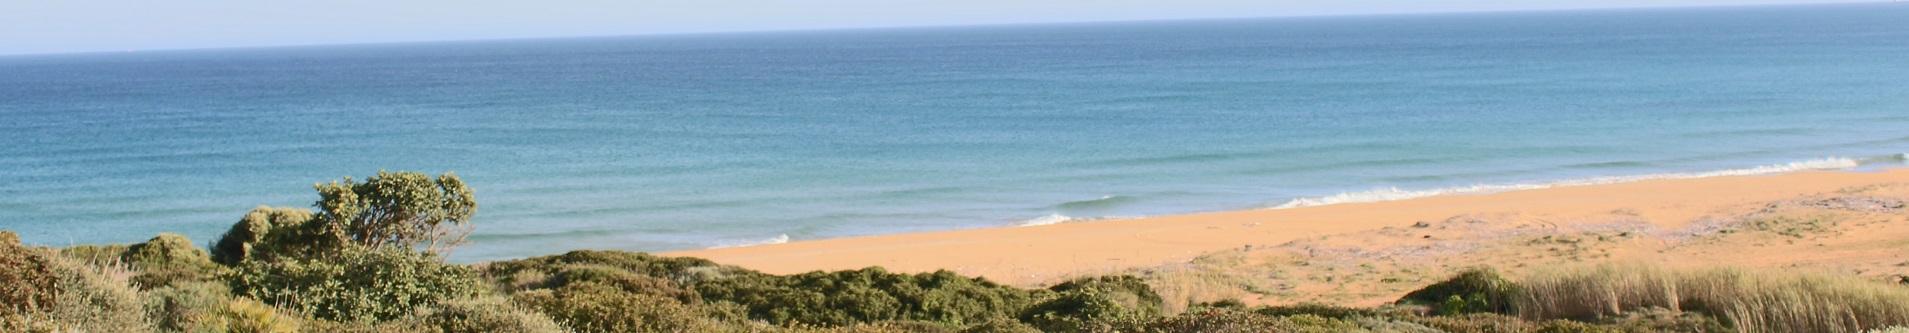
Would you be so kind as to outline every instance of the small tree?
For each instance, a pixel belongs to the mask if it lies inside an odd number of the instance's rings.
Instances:
[[[434,178],[419,172],[382,172],[359,183],[348,177],[340,181],[316,184],[315,188],[320,195],[316,219],[334,240],[373,247],[396,246],[441,253],[461,243],[470,230],[468,225],[477,207],[471,190],[453,173],[446,173]]]

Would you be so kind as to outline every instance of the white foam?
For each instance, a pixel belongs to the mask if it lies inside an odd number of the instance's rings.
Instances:
[[[1074,218],[1059,214],[1051,214],[1039,217],[1022,221],[1017,225],[1023,227],[1049,225],[1067,222],[1075,220]]]
[[[726,248],[748,247],[753,246],[767,245],[788,243],[790,241],[790,237],[785,234],[779,234],[778,236],[762,240],[735,243],[733,244],[727,244],[710,247],[711,249]]]
[[[1404,190],[1396,188],[1388,188],[1338,194],[1330,196],[1299,198],[1269,208],[1283,209],[1341,204],[1403,200],[1445,195],[1484,194],[1524,190],[1620,183],[1650,180],[1673,179],[1686,179],[1728,176],[1760,175],[1812,170],[1827,170],[1848,169],[1860,166],[1860,161],[1847,158],[1826,158],[1775,165],[1769,165],[1750,168],[1721,170],[1701,172],[1650,174],[1644,175],[1601,177],[1542,183],[1518,184],[1491,184],[1421,190]]]

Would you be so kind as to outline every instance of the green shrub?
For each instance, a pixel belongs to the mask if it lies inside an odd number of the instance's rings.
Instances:
[[[434,177],[418,172],[380,172],[357,183],[351,178],[313,185],[320,196],[315,220],[323,226],[322,234],[329,236],[320,246],[338,247],[345,243],[374,247],[418,248],[435,253],[460,244],[477,207],[472,190],[454,173],[447,173]]]
[[[274,230],[293,232],[311,221],[313,215],[310,210],[299,208],[279,208],[260,206],[255,208],[229,229],[212,248],[211,256],[214,261],[229,266],[235,266],[246,260],[254,252],[255,248],[271,248],[266,243],[271,240],[270,236]],[[287,246],[278,246],[285,251],[263,251],[278,253],[296,253]],[[296,241],[298,237],[290,235],[282,235],[280,241]]]
[[[351,246],[334,256],[308,259],[281,258],[269,261],[247,261],[239,267],[230,284],[234,293],[261,300],[324,320],[347,322],[377,322],[406,316],[416,309],[435,305],[444,301],[474,295],[480,287],[472,271],[464,266],[445,265],[434,255],[393,248],[364,248]]]
[[[1283,332],[1291,327],[1285,322],[1274,317],[1227,309],[1200,309],[1165,318],[1146,324],[1144,332],[1178,333],[1183,332],[1240,333]]]
[[[1488,313],[1474,313],[1445,316],[1425,317],[1414,318],[1414,322],[1430,327],[1449,332],[1478,333],[1519,333],[1530,332],[1536,329],[1534,324],[1512,316]]]
[[[1046,332],[1099,332],[1120,330],[1125,327],[1140,324],[1160,316],[1163,311],[1163,300],[1138,278],[1123,275],[1076,279],[1049,288],[1053,295],[1023,310],[1018,318]]]
[[[776,276],[693,258],[665,258],[639,253],[604,251],[576,251],[560,255],[491,263],[484,268],[485,275],[508,290],[551,290],[579,284],[597,285],[621,292],[674,300],[685,305],[701,307],[717,315],[732,315],[739,318],[718,318],[727,321],[749,318],[779,325],[801,325],[838,326],[889,321],[923,321],[963,325],[1012,315],[1031,301],[1035,292],[994,284],[983,279],[963,277],[949,272],[914,274],[894,274],[877,268],[831,272],[816,272],[785,276]]]
[[[282,313],[280,310],[250,299],[239,298],[228,301],[218,314],[218,322],[223,324],[223,330],[214,332],[245,333],[293,333],[300,332],[300,322],[296,317]]]
[[[6,304],[0,304],[0,327],[9,331],[147,332],[154,329],[146,320],[138,291],[130,287],[125,279],[131,273],[107,267],[95,267],[57,254],[54,250],[28,247],[18,243],[18,237],[9,232],[0,232],[0,296]]]
[[[1371,309],[1346,307],[1321,304],[1306,303],[1293,305],[1261,307],[1252,312],[1266,316],[1279,317],[1301,315],[1314,315],[1319,317],[1341,319],[1355,317],[1368,317],[1381,316],[1381,312]]]
[[[20,244],[16,235],[10,232],[0,231],[0,315],[16,316],[34,312],[43,307],[52,306],[58,294],[58,276],[55,272],[55,267],[49,258],[42,256],[33,249]]]
[[[1005,318],[995,318],[966,328],[960,331],[962,333],[1040,333],[1040,331],[1032,326],[1020,322],[1016,320]]]
[[[514,295],[515,300],[548,316],[564,326],[579,332],[713,332],[722,330],[722,323],[708,318],[709,314],[698,309],[681,303],[674,299],[646,294],[625,292],[617,288],[595,283],[578,283],[555,289],[543,289],[520,292]]]
[[[213,327],[223,327],[216,320],[219,313],[232,299],[228,288],[221,283],[211,282],[198,282],[194,283],[180,283],[147,291],[146,310],[148,317],[154,319],[154,323],[161,330],[171,332],[221,332]]]
[[[454,300],[442,303],[419,315],[425,326],[435,328],[438,333],[477,333],[500,332],[531,333],[552,333],[563,332],[562,328],[551,319],[536,312],[521,308],[506,299],[495,297],[479,297]]]
[[[205,281],[215,278],[222,268],[210,260],[208,254],[194,245],[189,239],[182,235],[170,233],[163,233],[148,241],[130,246],[123,256],[123,261],[139,272],[132,280],[135,285],[145,289],[157,288],[171,285],[178,282]]]
[[[1447,315],[1477,313],[1511,313],[1513,298],[1518,289],[1517,285],[1499,276],[1495,271],[1487,269],[1474,269],[1461,272],[1452,278],[1409,293],[1396,303],[1431,307],[1433,315]]]

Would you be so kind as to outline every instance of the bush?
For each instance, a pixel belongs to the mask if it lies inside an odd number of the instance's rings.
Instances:
[[[963,277],[949,272],[914,274],[894,274],[877,268],[831,272],[816,272],[785,276],[775,276],[693,258],[665,258],[639,253],[603,251],[576,251],[560,255],[491,263],[484,269],[485,275],[509,290],[552,290],[580,284],[591,284],[619,292],[672,300],[701,308],[725,321],[749,318],[780,325],[848,326],[853,324],[895,321],[924,321],[961,325],[1010,316],[1030,302],[1035,292],[994,284],[983,279]]]
[[[1518,286],[1489,269],[1474,269],[1461,272],[1452,278],[1409,293],[1396,303],[1402,304],[1428,306],[1434,315],[1448,315],[1478,313],[1511,313],[1513,295],[1518,291]]]
[[[1138,278],[1123,275],[1076,279],[1048,288],[1054,295],[1023,310],[1020,315],[1021,320],[1046,332],[1099,332],[1120,330],[1125,327],[1136,325],[1160,316],[1163,311],[1163,300]]]
[[[1264,307],[1253,311],[1259,315],[1278,317],[1301,315],[1313,315],[1326,318],[1344,319],[1354,317],[1366,317],[1381,316],[1380,312],[1372,309],[1354,308],[1320,304],[1306,304]]]
[[[614,287],[592,283],[579,283],[552,290],[536,290],[521,292],[513,296],[515,300],[539,311],[566,327],[579,332],[711,332],[720,330],[722,323],[707,318],[708,314],[673,299],[651,295],[625,292]]]
[[[181,283],[148,291],[146,299],[146,312],[160,330],[175,332],[220,332],[214,327],[223,327],[216,320],[219,313],[232,299],[228,288],[221,283],[206,282]]]
[[[1237,333],[1282,332],[1288,328],[1286,323],[1273,317],[1226,309],[1201,309],[1162,319],[1146,325],[1144,331],[1149,332],[1192,332]]]
[[[476,333],[499,332],[532,333],[554,333],[563,332],[562,328],[551,319],[536,312],[521,308],[505,299],[494,297],[480,297],[455,300],[442,303],[420,315],[424,326],[433,328],[440,333]]]
[[[122,257],[124,262],[139,272],[133,279],[133,283],[143,289],[149,289],[162,287],[185,281],[205,281],[216,277],[222,267],[211,261],[207,253],[193,245],[191,241],[181,234],[163,233],[148,241],[130,246]]]
[[[17,236],[10,232],[0,231],[0,315],[15,316],[24,315],[55,304],[58,293],[58,276],[55,272],[55,267],[51,260],[32,249],[19,244]]]
[[[274,248],[266,243],[271,240],[270,236],[274,230],[293,232],[312,220],[312,212],[306,209],[294,208],[279,208],[260,206],[248,213],[225,233],[213,247],[210,257],[216,262],[230,266],[235,266],[243,262],[258,248]],[[284,235],[281,240],[289,240],[297,238]],[[298,253],[293,251],[267,251],[271,252]],[[290,246],[279,246],[280,250]]]
[[[219,323],[224,325],[222,332],[239,333],[295,333],[301,331],[299,321],[296,317],[284,314],[277,309],[259,302],[248,299],[239,298],[228,301],[218,314]]]
[[[358,183],[349,177],[329,183],[320,183],[313,186],[320,196],[316,220],[324,226],[322,233],[330,237],[324,240],[334,243],[348,243],[374,247],[420,248],[435,253],[457,246],[468,232],[466,228],[477,208],[473,193],[455,173],[446,173],[436,177],[417,172],[381,172]]]
[[[352,246],[334,256],[308,259],[282,259],[270,261],[249,261],[241,265],[229,284],[235,293],[261,300],[320,319],[345,322],[376,322],[398,318],[409,314],[415,309],[432,306],[447,300],[471,296],[479,290],[479,283],[469,268],[443,264],[436,256],[395,248],[364,248]]]
[[[1506,315],[1487,313],[1474,313],[1457,315],[1414,318],[1414,322],[1430,327],[1449,332],[1488,333],[1520,333],[1534,331],[1536,325],[1516,317]]]
[[[909,275],[889,273],[879,268],[867,268],[861,270],[807,273],[787,276],[773,276],[761,274],[736,274],[728,278],[702,282],[694,286],[706,301],[735,303],[747,309],[749,317],[778,324],[798,323],[833,326],[882,321],[908,320],[941,322],[957,325],[983,322],[991,318],[1006,317],[1030,303],[1033,293],[1021,289],[997,285],[984,279],[963,277],[947,271]]]
[[[1020,322],[1012,319],[1004,318],[997,318],[974,325],[961,330],[961,333],[1040,333],[1040,331],[1032,326]]]
[[[15,331],[147,332],[154,329],[145,319],[138,292],[127,284],[128,272],[90,266],[73,259],[60,256],[50,249],[26,247],[18,243],[18,237],[8,232],[0,232],[0,295],[6,303],[0,306],[0,329]]]

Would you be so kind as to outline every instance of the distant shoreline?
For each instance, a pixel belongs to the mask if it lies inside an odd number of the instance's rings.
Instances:
[[[1100,274],[1183,262],[1208,252],[1252,246],[1270,246],[1310,237],[1410,226],[1419,221],[1438,221],[1461,215],[1501,213],[1564,217],[1603,214],[1619,210],[1633,213],[1658,226],[1677,227],[1721,209],[1860,186],[1909,182],[1909,168],[1874,171],[1810,171],[1673,179],[1651,179],[1616,183],[1520,190],[1474,195],[1445,195],[1390,201],[1339,204],[1285,209],[1264,209],[1056,224],[1030,227],[1007,227],[855,237],[726,248],[665,252],[661,255],[699,257],[778,274],[880,266],[893,271],[913,272],[946,269],[1017,285],[1037,285],[1076,276]]]

